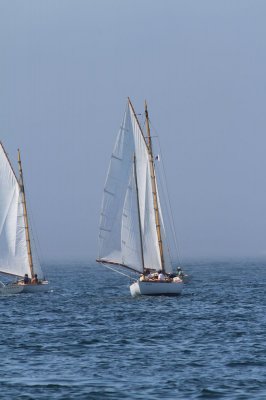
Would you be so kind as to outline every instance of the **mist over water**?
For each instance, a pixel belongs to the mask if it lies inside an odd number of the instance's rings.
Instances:
[[[114,399],[207,399],[211,398],[228,399],[265,399],[265,371],[266,367],[265,330],[266,326],[265,311],[266,263],[250,261],[220,262],[216,261],[185,265],[185,269],[192,277],[191,282],[185,285],[183,294],[178,298],[158,297],[142,297],[133,299],[130,295],[128,279],[93,263],[89,265],[80,263],[50,264],[44,269],[54,290],[50,293],[17,295],[0,298],[1,319],[0,332],[0,352],[1,360],[0,397],[6,399],[21,398],[26,399]]]

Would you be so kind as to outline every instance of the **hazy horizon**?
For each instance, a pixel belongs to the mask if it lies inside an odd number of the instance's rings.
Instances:
[[[16,171],[17,148],[20,147],[29,209],[41,248],[40,257],[44,260],[94,260],[97,256],[98,225],[103,188],[111,154],[122,119],[128,95],[132,101],[137,113],[143,113],[144,99],[148,101],[150,119],[159,136],[178,240],[180,260],[211,258],[266,258],[266,191],[265,187],[266,67],[265,21],[266,3],[261,0],[212,1],[208,0],[125,1],[121,0],[46,0],[1,0],[0,6],[0,137]]]

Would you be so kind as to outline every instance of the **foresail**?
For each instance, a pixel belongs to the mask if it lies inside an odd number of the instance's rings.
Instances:
[[[20,189],[18,182],[3,148],[1,144],[0,149],[0,272],[21,276],[28,272],[30,277],[30,271],[27,250],[25,231],[25,225],[23,215],[23,210]]]
[[[100,218],[99,243],[99,259],[122,264],[121,231],[123,209],[127,190],[131,173],[134,149],[134,145],[129,113],[126,111],[122,125],[118,134],[114,149],[111,157],[105,185]]]

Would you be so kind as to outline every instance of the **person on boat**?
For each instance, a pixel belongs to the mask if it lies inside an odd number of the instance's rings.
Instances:
[[[32,278],[32,282],[30,283],[34,284],[38,284],[38,279],[37,274],[35,274],[33,280]]]
[[[177,270],[177,275],[180,279],[184,278],[184,273],[180,267],[178,267]]]
[[[29,284],[30,282],[30,278],[29,278],[27,273],[26,275],[25,273],[24,278],[23,280],[24,284]]]
[[[172,279],[178,275],[177,273],[168,273],[167,276],[169,279]]]
[[[159,272],[158,270],[158,280],[162,281],[165,280],[165,276],[162,271],[161,269]]]
[[[152,279],[152,275],[149,269],[146,269],[145,272],[145,279],[147,280]]]

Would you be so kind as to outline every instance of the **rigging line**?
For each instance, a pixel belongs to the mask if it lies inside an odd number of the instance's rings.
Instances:
[[[43,262],[44,259],[39,239],[37,232],[35,221],[33,215],[31,204],[30,200],[28,199],[29,216],[30,226],[30,230],[32,234],[31,237],[34,243],[35,251],[36,255],[39,265],[41,265],[41,261]]]
[[[167,194],[167,201],[170,213],[170,217],[171,226],[174,238],[176,250],[178,264],[181,265],[181,261],[180,257],[178,241],[175,227],[174,223],[172,206],[171,205],[168,187],[167,182],[164,165],[163,158],[162,156],[162,168],[164,179],[166,192]],[[159,148],[161,155],[162,153],[162,151],[159,138],[158,139]]]
[[[173,219],[171,215],[169,204],[168,205],[169,201],[167,194],[166,185],[163,173],[162,174],[161,168],[159,168],[157,163],[155,163],[157,177],[158,183],[160,187],[162,195],[162,199],[163,199],[166,206],[166,212],[165,214],[167,218],[167,220],[170,226],[170,232],[174,240]],[[179,258],[176,243],[174,239],[175,254],[174,253],[170,251],[172,246],[170,246],[169,235],[166,235],[165,239],[166,241],[168,254],[170,258],[172,265],[173,263],[173,256],[175,256],[175,258]],[[159,147],[159,153],[161,152]],[[157,137],[159,136],[154,136]]]
[[[145,129],[146,120],[145,113],[140,113],[138,114],[136,113],[137,116],[141,116],[143,118],[139,119],[139,121],[143,134],[143,136],[146,142],[146,139],[148,139],[148,137],[149,136],[145,135],[144,129],[145,131],[144,127]],[[156,135],[150,135],[151,138],[156,138],[158,137],[157,133]],[[149,124],[150,122],[150,117],[149,119]]]
[[[33,246],[34,251],[33,253],[33,257],[38,264],[38,266],[41,266],[43,259],[42,255],[40,255],[41,251],[39,242],[35,239],[35,235],[37,239],[36,231],[35,227],[33,230],[32,225],[32,218],[29,216],[30,227],[29,227],[31,234],[31,240],[33,243],[34,248]]]
[[[166,210],[167,217],[167,221],[170,221],[171,231],[172,229],[171,222],[171,218],[168,207],[167,201],[167,197],[165,193],[165,189],[164,186],[163,181],[160,170],[157,166],[156,168],[156,175],[157,181],[159,185],[162,190],[162,198],[163,200],[166,204],[167,209]],[[169,241],[168,235],[166,233],[165,238],[165,242],[166,240],[168,254],[170,258],[171,264],[173,264],[173,257],[171,251],[171,247]],[[173,235],[173,232],[170,233]],[[162,210],[161,211],[162,213]]]
[[[138,114],[141,115],[142,118],[140,119],[142,119],[141,124],[142,131],[144,132],[145,124],[146,122],[144,114]],[[146,140],[147,137],[144,136],[145,140]]]
[[[161,157],[162,161],[162,168],[167,196],[168,201],[167,201],[170,214],[171,218],[170,218],[172,233],[173,233],[176,250],[177,258],[178,263],[181,265],[181,257],[180,257],[178,241],[175,227],[174,223],[172,207],[171,205],[168,187],[165,171],[164,163],[163,160],[163,156]],[[162,149],[160,143],[159,135],[158,135],[156,130],[150,120],[150,123],[152,127],[156,134],[158,142],[159,150],[162,156]]]
[[[32,223],[32,219],[29,214],[28,219],[29,217],[29,227],[31,240],[33,252],[32,257],[33,255],[33,264],[36,266],[40,267],[42,263],[41,264],[40,254],[39,256],[40,250],[40,246],[37,242],[35,238],[36,234],[35,231],[35,227],[33,230]]]
[[[115,269],[103,263],[101,263],[103,266],[111,270],[127,277],[131,279],[132,280],[133,280],[135,279],[131,276],[124,273],[120,271],[118,271]]]
[[[34,257],[36,257],[39,264],[40,266],[40,257],[38,251],[41,253],[41,248],[37,233],[37,229],[36,229],[34,220],[33,219],[33,215],[30,200],[31,199],[27,198],[28,216],[29,223],[28,226],[29,231],[30,235],[30,239],[32,243],[34,246],[35,252]],[[27,184],[25,184],[25,179],[23,183],[24,189],[25,192],[26,190]],[[36,236],[37,241],[36,243],[35,237]],[[18,181],[19,186],[21,186],[19,182]],[[42,258],[42,253],[41,256]]]
[[[179,258],[178,252],[178,248],[177,248],[174,235],[173,222],[169,208],[168,200],[165,187],[165,183],[162,174],[161,170],[157,167],[156,171],[158,172],[157,177],[158,175],[158,182],[162,191],[162,198],[166,207],[166,212],[165,214],[167,218],[166,223],[168,222],[169,230],[170,228],[171,239],[169,239],[170,236],[166,233],[165,239],[166,241],[168,253],[171,261],[172,266],[177,258],[179,264],[180,263]],[[171,249],[173,248],[172,244],[174,244],[174,250]],[[165,229],[167,229],[167,225],[166,224]]]

